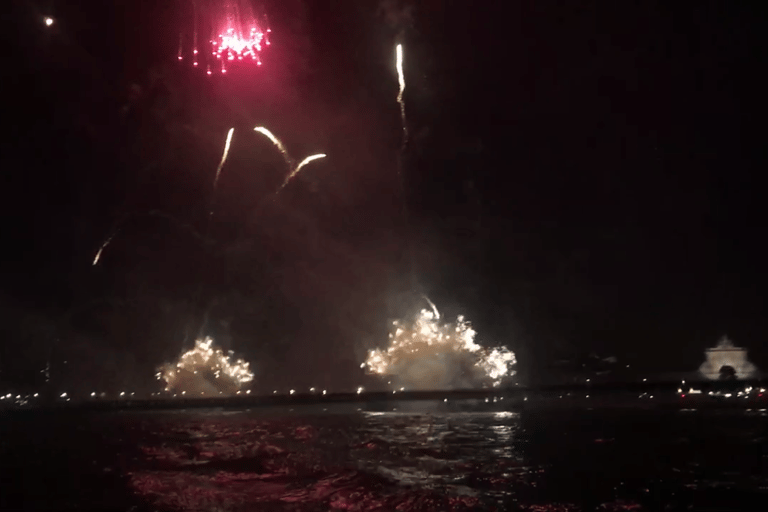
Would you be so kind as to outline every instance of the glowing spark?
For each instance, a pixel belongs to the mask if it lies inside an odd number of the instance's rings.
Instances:
[[[49,17],[45,17],[44,20],[45,25],[49,27],[53,25],[54,23],[54,22],[53,18]]]
[[[106,240],[101,246],[97,252],[93,261],[92,266],[93,266],[97,265],[105,248],[111,243],[112,239],[116,236],[117,232],[115,232],[106,239]]]
[[[166,381],[166,391],[180,391],[183,395],[188,391],[192,394],[217,393],[230,395],[234,394],[244,385],[253,380],[253,374],[249,368],[249,363],[242,360],[231,361],[220,348],[212,348],[213,340],[209,337],[203,340],[196,340],[195,348],[183,354],[176,363],[167,363],[158,369],[157,378]]]
[[[390,336],[390,346],[385,350],[377,349],[370,352],[364,364],[369,372],[388,378],[394,388],[424,390],[471,388],[490,385],[497,386],[504,377],[510,377],[515,373],[511,368],[516,362],[514,354],[505,347],[486,349],[474,342],[475,332],[461,315],[455,324],[440,324],[437,308],[427,299],[434,311],[422,310],[413,323],[409,324],[394,323],[395,330]]]

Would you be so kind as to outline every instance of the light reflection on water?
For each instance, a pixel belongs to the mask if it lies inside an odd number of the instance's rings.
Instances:
[[[473,488],[473,479],[492,476],[503,479],[505,475],[520,480],[533,471],[522,464],[522,456],[513,445],[515,435],[520,432],[520,413],[502,412],[426,414],[371,412],[364,415],[365,420],[356,431],[359,448],[350,453],[351,458],[361,470],[373,472],[408,486],[419,486],[448,493],[476,495],[479,491]],[[510,497],[514,492],[513,486],[500,486],[500,489],[484,489],[484,495],[500,498]],[[515,467],[514,475],[501,469]]]

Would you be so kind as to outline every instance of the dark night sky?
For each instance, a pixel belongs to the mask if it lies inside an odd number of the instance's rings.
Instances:
[[[388,24],[373,1],[266,1],[275,41],[259,72],[206,81],[174,62],[179,30],[189,30],[187,2],[40,2],[13,0],[3,16],[4,71],[3,90],[6,135],[2,137],[3,245],[0,292],[5,329],[0,340],[0,372],[30,336],[21,322],[57,325],[61,346],[83,344],[100,357],[131,358],[140,372],[179,351],[181,340],[154,351],[143,346],[180,333],[173,307],[193,290],[191,275],[205,267],[211,290],[237,290],[237,297],[221,301],[217,315],[229,322],[234,348],[254,358],[273,358],[295,372],[348,385],[323,375],[335,363],[356,367],[363,349],[377,342],[406,285],[405,236],[399,213],[396,161],[399,128],[392,46],[399,36],[406,44],[407,104],[411,141],[404,171],[420,285],[446,313],[466,312],[485,341],[507,343],[530,373],[568,351],[597,351],[654,371],[693,370],[705,349],[724,333],[748,348],[758,366],[768,367],[765,263],[760,173],[767,164],[760,119],[766,60],[759,12],[737,2],[413,2],[413,26]],[[199,228],[224,135],[234,124],[237,138],[220,186],[215,232],[223,244],[246,230],[256,251],[241,260],[207,260],[190,249],[190,242],[156,221],[136,224],[99,269],[88,264],[115,219],[127,211],[161,208]],[[281,181],[279,156],[248,133],[261,122],[280,135],[296,156],[326,150],[328,161],[303,174],[257,228],[251,221],[254,200]],[[60,319],[98,297],[130,298],[138,293],[166,300],[165,320],[143,327],[116,308],[111,325]],[[141,84],[144,99],[125,117],[129,84]],[[58,19],[52,30],[40,25],[40,16],[50,10]]]

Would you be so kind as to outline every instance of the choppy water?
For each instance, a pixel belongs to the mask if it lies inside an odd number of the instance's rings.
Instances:
[[[65,413],[0,417],[2,467],[0,510],[161,510],[228,511],[262,510],[291,511],[606,510],[768,510],[768,418],[764,412],[545,410],[518,413],[504,412],[358,412],[353,410],[296,408],[243,411],[210,410],[140,413]]]

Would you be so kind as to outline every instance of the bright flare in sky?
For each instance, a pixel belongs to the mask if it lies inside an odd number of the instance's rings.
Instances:
[[[165,364],[158,369],[157,378],[166,382],[166,391],[194,396],[227,396],[235,394],[245,385],[251,382],[254,376],[249,367],[249,363],[241,359],[233,361],[219,348],[214,348],[212,338],[208,337],[203,340],[197,340],[194,348],[181,355],[177,362]]]
[[[53,25],[54,23],[54,19],[50,17],[45,17],[44,20],[45,25],[49,27]]]
[[[462,316],[458,317],[457,322],[441,324],[439,314],[434,306],[432,311],[423,309],[413,322],[408,324],[397,321],[393,323],[395,330],[389,337],[390,344],[386,350],[377,349],[371,351],[362,366],[370,373],[386,377],[395,390],[422,390],[467,389],[499,385],[504,378],[513,376],[515,372],[512,368],[516,363],[515,354],[505,347],[487,349],[474,342],[476,333]]]

